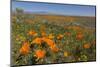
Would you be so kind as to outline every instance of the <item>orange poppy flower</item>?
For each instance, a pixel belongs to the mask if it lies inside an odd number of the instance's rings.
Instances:
[[[64,33],[68,36],[71,36],[71,33],[69,32]]]
[[[64,36],[61,34],[60,33],[57,37],[58,40],[62,39]]]
[[[28,32],[28,35],[33,36],[37,36],[37,33],[35,31],[31,30]]]
[[[43,39],[43,41],[47,43],[52,51],[57,52],[59,50],[56,46],[55,42],[52,40],[45,37],[41,38]]]
[[[87,49],[91,47],[89,43],[86,43],[82,46]]]
[[[43,37],[47,35],[46,34],[45,32],[41,32],[41,34]]]
[[[28,54],[30,50],[29,43],[30,42],[24,42],[21,48],[20,47],[20,52],[23,56],[24,55]]]
[[[35,43],[41,45],[42,41],[42,38],[37,38],[33,40],[32,43]]]
[[[39,58],[40,59],[45,57],[46,52],[43,50],[39,50],[41,49],[37,50],[36,50],[35,54],[37,58]]]
[[[78,40],[82,40],[84,36],[82,33],[83,32],[78,32],[76,36],[77,41]]]
[[[49,38],[45,37],[42,37],[42,40],[46,42],[46,40]]]
[[[43,37],[42,40],[48,44],[50,46],[54,45],[56,43],[52,42],[54,41],[45,37]]]
[[[50,49],[54,52],[58,52],[60,50],[54,45],[49,47],[52,48]]]

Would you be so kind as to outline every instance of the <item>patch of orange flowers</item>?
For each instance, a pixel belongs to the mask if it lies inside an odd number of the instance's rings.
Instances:
[[[39,50],[41,49],[35,51],[35,53],[36,57],[40,59],[44,58],[46,53],[44,50]]]
[[[86,43],[82,46],[86,49],[87,49],[91,47],[90,43]]]
[[[67,29],[71,29],[75,31],[79,31],[83,29],[79,26],[68,26]]]
[[[81,30],[81,27],[79,26],[74,26],[73,29],[76,30]]]
[[[41,38],[37,38],[32,41],[32,43],[35,43],[40,45],[44,42],[47,43],[47,44],[50,48],[52,51],[57,52],[59,50],[56,46],[55,42],[47,37],[43,37]]]
[[[68,36],[71,36],[71,33],[69,32],[64,33]]]
[[[54,41],[45,37],[43,37],[42,40],[48,44],[50,46],[54,45],[56,43],[52,42]]]
[[[64,36],[65,35],[59,34],[57,37],[58,40],[62,39]]]
[[[30,30],[28,33],[28,35],[33,36],[37,36],[37,34],[34,30]]]
[[[27,19],[25,19],[25,22],[28,23],[33,23],[33,20]]]
[[[42,41],[42,38],[37,38],[33,40],[32,43],[35,43],[41,45]]]
[[[46,33],[42,31],[41,34],[42,37],[45,37],[46,35]]]
[[[82,40],[84,37],[83,33],[82,32],[78,32],[76,36],[77,41],[78,40]]]
[[[49,47],[51,48],[50,49],[54,52],[58,52],[60,50],[54,45]]]
[[[59,49],[57,48],[55,42],[52,40],[45,37],[43,38],[42,38],[44,42],[45,42],[49,45],[50,49],[54,52],[58,52]]]
[[[21,45],[23,46],[20,48],[20,54],[24,55],[28,54],[30,50],[29,43],[30,42],[25,42]]]

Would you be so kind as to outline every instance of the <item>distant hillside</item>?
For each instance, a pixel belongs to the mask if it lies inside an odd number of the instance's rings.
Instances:
[[[41,19],[42,20],[44,20],[54,24],[61,25],[63,26],[64,24],[64,26],[70,24],[83,25],[84,26],[91,27],[95,28],[96,23],[95,25],[96,21],[95,17],[91,17],[87,16],[89,17],[83,16],[69,16],[55,15],[45,15],[33,14],[34,16]]]
[[[70,25],[78,25],[86,27],[95,28],[96,22],[96,17],[88,16],[69,16],[65,15],[67,16],[63,15],[54,15],[49,13],[49,16],[48,13],[42,12],[43,13],[40,12],[39,14],[35,13],[23,13],[22,16],[23,14],[26,18],[25,18],[26,20],[29,15],[30,17],[30,15],[36,17],[32,20],[34,21],[34,20],[38,21],[38,20],[42,22],[46,22],[51,23],[55,25],[65,26]],[[14,13],[16,12],[12,13],[14,15],[17,13]],[[40,13],[41,13],[41,14],[40,15]]]

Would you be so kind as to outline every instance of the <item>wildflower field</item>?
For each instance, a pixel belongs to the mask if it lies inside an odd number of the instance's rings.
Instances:
[[[11,20],[11,56],[12,58],[11,63],[14,65],[29,65],[44,64],[61,63],[78,62],[95,61],[96,59],[96,38],[95,21],[95,17],[90,17],[72,16],[68,16],[50,15],[41,15],[35,14],[21,13],[15,14],[17,13],[12,13]]]

